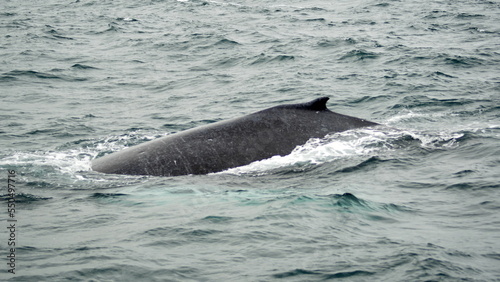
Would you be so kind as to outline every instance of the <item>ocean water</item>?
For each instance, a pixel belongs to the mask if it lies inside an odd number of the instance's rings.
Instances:
[[[0,5],[0,165],[1,183],[0,281],[500,281],[500,2],[473,0],[408,1],[398,0],[274,1],[122,0],[112,1],[72,0],[23,1],[1,0]],[[211,175],[168,177],[107,175],[90,171],[91,159],[162,136],[205,124],[236,117],[281,104],[306,102],[321,96],[330,96],[330,110],[382,123],[383,127],[350,131],[310,140],[287,156],[279,156]]]

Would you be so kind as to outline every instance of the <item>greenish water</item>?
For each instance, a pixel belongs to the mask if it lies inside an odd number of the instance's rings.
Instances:
[[[499,1],[231,1],[48,1],[40,2],[1,1],[0,6],[0,170],[3,179],[0,248],[3,259],[0,280],[27,281],[317,281],[337,279],[351,281],[500,281],[499,173],[500,169],[500,52]],[[156,138],[212,122],[237,117],[280,104],[305,102],[321,96],[330,96],[329,109],[384,124],[384,128],[355,130],[311,140],[288,156],[276,157],[220,173],[198,176],[164,177],[138,177],[102,174],[90,171],[90,159]],[[9,273],[9,222],[7,181],[11,170],[15,170],[16,274]]]

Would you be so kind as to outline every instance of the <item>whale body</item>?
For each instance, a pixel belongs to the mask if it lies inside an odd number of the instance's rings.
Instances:
[[[195,174],[205,174],[222,171],[231,168],[241,166],[277,155],[285,156],[291,153],[296,146],[305,144],[310,138],[322,138],[329,134],[356,128],[379,125],[374,122],[333,112],[326,108],[327,97],[322,97],[307,103],[282,105],[270,108],[241,117],[202,126],[183,131],[134,146],[93,160],[91,166],[94,171],[111,174],[173,176]]]

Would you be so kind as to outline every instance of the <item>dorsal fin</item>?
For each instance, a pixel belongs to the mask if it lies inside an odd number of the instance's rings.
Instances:
[[[304,108],[309,110],[316,111],[322,111],[327,110],[326,103],[329,99],[329,97],[321,97],[307,103],[305,103],[303,104]]]
[[[309,102],[297,104],[288,104],[276,106],[268,109],[266,110],[275,109],[296,109],[300,110],[317,111],[329,111],[326,106],[326,103],[329,99],[329,97],[322,97],[313,100]]]

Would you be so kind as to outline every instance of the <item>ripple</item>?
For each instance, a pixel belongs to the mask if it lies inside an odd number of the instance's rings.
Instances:
[[[380,55],[374,52],[372,52],[362,49],[354,49],[356,50],[352,50],[345,54],[339,59],[342,60],[348,60],[361,61],[373,59],[376,59],[380,57]]]

